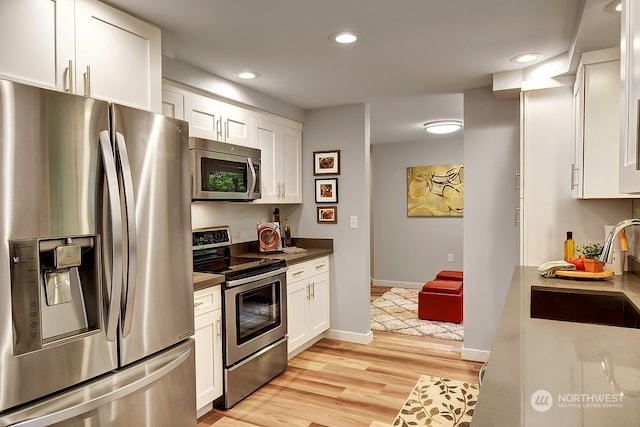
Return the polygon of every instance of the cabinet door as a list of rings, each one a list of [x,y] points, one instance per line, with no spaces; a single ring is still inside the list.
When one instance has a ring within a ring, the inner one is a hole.
[[[306,332],[308,299],[309,295],[309,282],[305,280],[287,284],[287,317],[288,339],[288,352],[290,353],[305,343],[307,336]]]
[[[243,146],[256,147],[255,141],[252,140],[250,121],[251,123],[251,115],[249,111],[240,107],[229,105],[225,105],[223,109],[224,121],[222,132],[223,132],[223,140],[228,143],[235,144]]]
[[[76,93],[97,98],[104,99],[134,107],[158,112],[162,111],[161,99],[162,93],[160,29],[134,18],[116,9],[93,0],[76,0]]]
[[[640,46],[637,42],[640,30],[640,6],[636,0],[622,0],[621,32],[621,74],[623,95],[620,131],[620,153],[619,192],[624,193],[640,192],[640,172],[637,158],[638,150],[638,104],[640,100],[640,77]]]
[[[182,94],[173,92],[169,90],[163,89],[162,94],[162,113],[163,115],[183,120],[184,118],[184,97]]]
[[[582,198],[617,198],[634,197],[619,193],[618,177],[615,171],[619,164],[619,145],[620,95],[619,91],[620,79],[620,64],[619,60],[615,60],[585,65],[584,70],[584,90],[583,157],[584,161],[582,171]]]
[[[194,336],[196,343],[196,385],[197,407],[199,409],[210,403],[217,398],[222,395],[222,353],[221,322],[221,310],[217,309],[194,317],[195,332]]]
[[[277,124],[254,117],[252,121],[255,142],[257,147],[261,150],[261,158],[262,198],[255,203],[276,203],[281,202],[282,190],[281,172],[278,168],[279,146],[277,138]]]
[[[302,203],[302,132],[298,130],[289,128],[285,126],[281,126],[282,162],[278,167],[283,171],[282,184],[282,190],[284,202],[289,203]]]
[[[329,273],[325,272],[312,277],[310,280],[311,284],[308,315],[308,333],[310,337],[317,336],[330,328],[330,312]]]
[[[222,141],[221,121],[222,111],[222,105],[219,101],[196,94],[189,94],[184,100],[185,120],[189,121],[189,136],[197,137],[219,141]]]
[[[0,1],[0,76],[23,83],[49,89],[65,90],[65,83],[68,89],[71,76],[68,68],[70,60],[74,60],[74,9],[73,0],[22,0],[18,1]]]
[[[584,136],[583,132],[584,126],[584,67],[579,66],[576,75],[576,81],[574,85],[573,102],[574,112],[573,110],[574,135],[573,158],[571,168],[571,187],[572,197],[577,198],[582,198],[583,194],[583,184],[582,175],[584,163],[584,155],[583,151],[584,145]]]

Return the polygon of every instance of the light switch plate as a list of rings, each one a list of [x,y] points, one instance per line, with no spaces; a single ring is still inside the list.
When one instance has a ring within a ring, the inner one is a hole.
[[[358,227],[358,220],[357,216],[350,216],[350,228],[353,229],[357,229]]]

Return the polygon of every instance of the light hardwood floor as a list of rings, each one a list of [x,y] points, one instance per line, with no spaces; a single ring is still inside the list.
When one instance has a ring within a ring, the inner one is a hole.
[[[271,426],[339,427],[390,425],[420,376],[424,374],[439,376],[477,383],[480,363],[461,360],[460,355],[462,344],[458,342],[380,332],[374,332],[373,342],[365,345],[330,339],[323,339],[291,360],[286,371],[229,410],[216,409],[199,419],[198,427],[253,426]]]

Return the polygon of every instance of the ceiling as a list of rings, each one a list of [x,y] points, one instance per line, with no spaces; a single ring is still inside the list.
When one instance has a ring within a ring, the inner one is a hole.
[[[176,59],[284,101],[304,110],[368,101],[371,107],[371,143],[424,141],[435,137],[426,135],[421,125],[428,120],[447,118],[463,118],[463,90],[491,85],[493,73],[523,68],[509,60],[520,53],[533,52],[542,54],[545,60],[566,59],[576,53],[619,45],[619,14],[603,11],[609,0],[237,0],[105,0],[109,4],[157,25],[162,29],[163,52]],[[365,36],[355,45],[339,45],[328,40],[330,34],[346,30],[355,31]],[[257,71],[261,77],[251,81],[242,81],[235,77],[236,72],[247,69]]]

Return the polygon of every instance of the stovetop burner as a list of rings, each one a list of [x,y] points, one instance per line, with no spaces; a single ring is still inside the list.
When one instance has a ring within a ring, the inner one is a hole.
[[[232,257],[230,253],[231,235],[229,227],[223,226],[197,230],[192,233],[194,272],[221,274],[225,276],[225,281],[235,280],[276,270],[285,267],[287,263],[283,260],[268,258]]]

